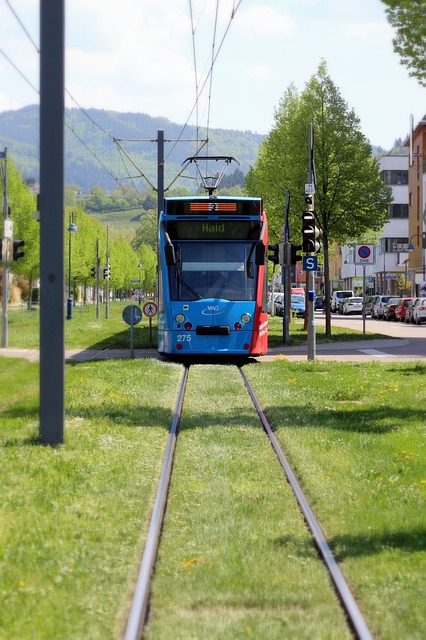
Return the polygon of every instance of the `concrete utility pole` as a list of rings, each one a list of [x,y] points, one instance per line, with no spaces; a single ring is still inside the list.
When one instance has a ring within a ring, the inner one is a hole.
[[[40,7],[40,439],[42,443],[53,446],[64,443],[64,413],[65,399],[64,389],[65,367],[64,361],[65,345],[64,325],[65,305],[64,228],[64,16],[64,0],[40,0]]]
[[[316,357],[316,331],[314,319],[315,295],[314,287],[315,283],[314,271],[308,270],[308,360],[315,361]],[[307,184],[305,187],[306,199],[305,197],[306,206],[306,210],[314,212],[314,197],[316,180],[315,176],[314,161],[314,142],[313,127],[311,123],[309,126],[309,159]],[[310,192],[308,196],[307,190]]]
[[[8,348],[8,314],[7,310],[8,294],[8,262],[9,258],[8,253],[9,241],[7,237],[7,227],[9,214],[8,205],[8,188],[7,181],[8,177],[7,170],[7,148],[5,148],[3,152],[0,153],[0,158],[4,161],[1,171],[3,186],[3,202],[4,224],[3,239],[2,244],[3,264],[2,285],[3,283],[2,306],[2,335],[1,348]]]

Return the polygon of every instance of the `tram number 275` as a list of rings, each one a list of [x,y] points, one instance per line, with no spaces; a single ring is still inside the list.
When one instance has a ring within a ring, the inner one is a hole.
[[[190,342],[191,340],[191,335],[189,334],[178,334],[177,338],[177,342]]]

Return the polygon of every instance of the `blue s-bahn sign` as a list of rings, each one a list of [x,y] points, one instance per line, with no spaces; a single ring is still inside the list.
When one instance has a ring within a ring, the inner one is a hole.
[[[318,269],[318,257],[316,256],[304,256],[303,259],[303,270],[306,271],[317,271]]]

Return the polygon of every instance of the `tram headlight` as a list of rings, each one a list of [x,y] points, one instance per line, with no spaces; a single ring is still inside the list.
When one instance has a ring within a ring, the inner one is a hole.
[[[176,315],[175,319],[178,324],[182,324],[185,320],[185,315],[180,313]]]
[[[241,317],[241,321],[243,324],[247,324],[250,323],[251,319],[251,315],[248,313],[243,313]]]

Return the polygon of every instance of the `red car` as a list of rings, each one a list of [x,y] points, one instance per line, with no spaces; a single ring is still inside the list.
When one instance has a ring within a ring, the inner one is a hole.
[[[398,301],[395,311],[395,320],[405,322],[405,317],[408,304],[412,299],[412,297],[407,297],[409,298],[400,298]]]

